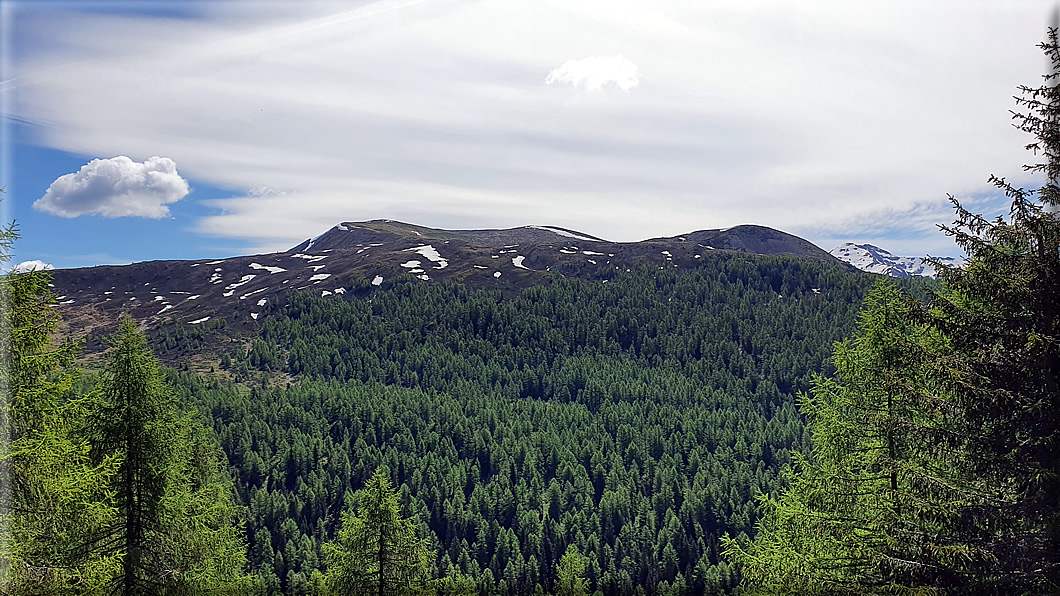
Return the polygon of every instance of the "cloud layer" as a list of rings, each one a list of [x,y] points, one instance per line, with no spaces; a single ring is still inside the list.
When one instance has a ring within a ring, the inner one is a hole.
[[[567,61],[559,67],[552,70],[546,78],[546,83],[550,85],[558,83],[567,83],[576,88],[582,86],[589,90],[599,90],[608,85],[612,85],[626,92],[639,84],[640,74],[636,64],[620,55],[615,56],[592,56],[580,59]]]
[[[180,200],[189,193],[188,183],[178,174],[175,162],[170,158],[154,156],[141,163],[122,155],[113,158],[92,160],[77,172],[63,175],[52,182],[43,197],[33,203],[33,207],[37,210],[68,218],[89,214],[97,214],[106,217],[134,216],[158,219],[169,215],[167,204]]]
[[[824,243],[834,235],[860,243],[875,232],[856,222],[877,221],[879,214],[947,213],[946,193],[970,197],[990,190],[986,180],[992,172],[1021,182],[1027,137],[1011,128],[1008,111],[1017,85],[1038,82],[1045,62],[1039,49],[1051,3],[1041,0],[1013,4],[973,0],[954,11],[950,0],[784,3],[750,0],[672,0],[647,4],[624,0],[490,0],[383,0],[340,12],[332,2],[262,3],[260,10],[246,11],[243,3],[204,3],[196,19],[159,19],[20,9],[17,75],[0,93],[10,93],[12,117],[32,124],[38,144],[87,155],[168,155],[191,180],[237,191],[195,227],[205,234],[244,239],[256,248],[286,248],[341,221],[385,217],[438,227],[504,226],[537,223],[558,225],[617,240],[633,240],[746,223],[769,225]],[[54,211],[72,215],[89,212],[165,214],[164,200],[128,208],[110,200],[94,203],[87,198],[56,200]],[[917,253],[953,253],[951,241],[917,221]],[[632,92],[567,93],[561,86],[633,88]],[[255,188],[283,189],[283,194],[250,193]]]

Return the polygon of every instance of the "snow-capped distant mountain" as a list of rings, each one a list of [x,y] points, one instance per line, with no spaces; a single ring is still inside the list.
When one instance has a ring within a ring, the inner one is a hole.
[[[936,277],[936,269],[920,257],[902,257],[896,256],[885,250],[870,244],[845,243],[829,251],[831,255],[864,271],[900,278],[915,276]],[[965,261],[949,257],[939,258],[944,265],[962,266]]]

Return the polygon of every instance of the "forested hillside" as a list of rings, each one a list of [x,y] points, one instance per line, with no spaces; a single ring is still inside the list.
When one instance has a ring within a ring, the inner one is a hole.
[[[412,280],[347,301],[324,300],[303,292],[272,313],[247,349],[222,358],[239,383],[174,371],[171,378],[186,402],[208,416],[237,475],[237,492],[249,508],[250,563],[272,588],[298,594],[322,565],[321,544],[335,535],[340,513],[379,466],[388,466],[405,514],[414,518],[431,546],[436,575],[467,574],[485,591],[519,594],[553,590],[558,562],[571,544],[588,557],[586,576],[592,589],[617,594],[685,588],[694,593],[728,591],[739,577],[719,556],[719,536],[752,532],[757,518],[755,494],[774,491],[792,450],[809,448],[793,395],[809,386],[810,374],[826,369],[833,343],[848,334],[872,277],[842,267],[785,257],[750,256],[717,252],[692,271],[641,268],[600,283],[559,278],[506,300],[498,293]]]

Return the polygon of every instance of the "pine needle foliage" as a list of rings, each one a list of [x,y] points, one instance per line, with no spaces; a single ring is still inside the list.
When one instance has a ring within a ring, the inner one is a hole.
[[[974,549],[977,565],[969,580],[982,591],[1013,593],[1060,593],[1060,342],[1060,192],[1060,128],[1059,45],[1055,28],[1041,46],[1052,67],[1039,87],[1022,87],[1016,104],[1025,112],[1013,112],[1017,128],[1034,135],[1035,141],[1026,147],[1042,160],[1024,167],[1029,173],[1044,173],[1048,181],[1038,189],[1024,190],[995,175],[989,180],[1011,200],[1009,216],[990,220],[967,211],[955,198],[956,222],[943,228],[969,256],[969,266],[942,271],[943,289],[933,303],[934,324],[952,340],[953,349],[944,363],[950,378],[955,402],[963,413],[967,440],[964,448],[966,471],[978,479],[986,499],[963,508],[960,538]]]
[[[787,492],[763,499],[764,516],[754,541],[729,540],[725,552],[743,567],[745,589],[755,593],[869,593],[1060,594],[1060,358],[1060,310],[1055,299],[1060,288],[1060,104],[1060,46],[1055,28],[1041,46],[1052,66],[1040,87],[1021,87],[1015,126],[1036,136],[1028,148],[1044,160],[1024,167],[1028,173],[1044,173],[1049,180],[1039,189],[1025,191],[994,175],[989,180],[1011,200],[1009,215],[991,220],[967,210],[955,198],[956,222],[943,228],[969,256],[966,268],[948,268],[936,262],[942,284],[927,311],[885,286],[878,286],[868,298],[856,339],[835,349],[836,379],[819,379],[803,404],[814,443],[812,457],[796,457]]]
[[[123,594],[198,593],[209,591],[246,589],[248,579],[244,574],[246,547],[229,477],[222,465],[217,444],[207,438],[199,424],[178,411],[173,393],[163,379],[158,364],[132,319],[124,318],[107,354],[108,363],[97,385],[97,403],[91,419],[95,457],[102,459],[116,456],[120,462],[112,486],[119,517],[96,547],[103,551],[121,553],[121,572],[110,580],[112,590]]]
[[[3,476],[0,483],[5,489],[0,507],[0,594],[79,594],[96,592],[117,569],[121,557],[116,553],[100,553],[94,547],[95,540],[117,514],[110,502],[109,481],[116,471],[116,459],[108,456],[93,462],[89,453],[89,444],[81,432],[87,401],[71,394],[77,373],[70,367],[79,347],[71,341],[56,343],[60,321],[48,285],[52,277],[44,270],[18,274],[13,273],[0,277],[0,298],[4,306],[0,376],[6,400],[0,408],[0,464]],[[13,225],[0,230],[0,250],[5,257],[17,235]]]
[[[389,596],[431,593],[428,570],[428,554],[425,542],[416,536],[416,526],[410,521],[401,517],[397,496],[389,480],[387,469],[380,468],[372,476],[361,493],[356,516],[344,511],[342,518],[342,526],[336,539],[323,547],[327,563],[327,587],[332,594]]]
[[[801,410],[807,415],[813,446],[812,455],[796,454],[793,467],[786,472],[790,487],[779,496],[762,498],[763,513],[754,542],[727,540],[725,553],[743,566],[744,586],[754,593],[920,593],[920,587],[950,581],[944,576],[967,555],[962,548],[945,540],[958,506],[966,496],[952,463],[956,453],[945,446],[955,441],[953,408],[940,396],[931,380],[932,355],[940,349],[943,340],[924,323],[926,313],[919,303],[901,294],[890,282],[880,281],[867,297],[856,337],[835,347],[835,378],[816,377],[811,395],[802,397]]]

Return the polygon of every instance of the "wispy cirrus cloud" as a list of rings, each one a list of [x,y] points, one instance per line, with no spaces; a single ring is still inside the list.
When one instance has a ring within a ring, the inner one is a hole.
[[[1008,125],[1016,85],[1038,82],[1044,59],[1034,44],[1043,37],[1049,1],[1033,0],[1015,5],[971,1],[958,12],[946,1],[774,3],[673,1],[645,4],[628,1],[401,1],[389,0],[342,7],[322,2],[298,3],[204,3],[195,20],[26,12],[19,24],[22,38],[38,41],[20,48],[9,117],[32,124],[39,144],[86,155],[167,155],[193,180],[232,190],[232,197],[211,202],[218,212],[195,223],[196,231],[275,248],[289,247],[338,221],[388,217],[440,228],[550,223],[621,241],[755,222],[799,233],[822,245],[880,214],[916,213],[917,205],[944,203],[946,193],[968,196],[987,191],[987,174],[1018,175],[1026,138]],[[557,86],[632,92],[564,93]],[[945,237],[919,251],[940,253]],[[252,193],[255,188],[283,188],[286,194]],[[69,32],[61,46],[52,43],[58,31]]]

